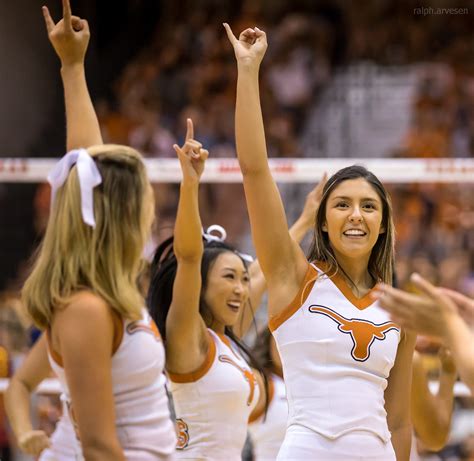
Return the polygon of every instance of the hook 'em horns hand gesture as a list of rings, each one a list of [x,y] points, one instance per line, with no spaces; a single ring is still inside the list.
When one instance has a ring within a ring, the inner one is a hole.
[[[228,23],[224,23],[228,38],[233,47],[238,64],[259,66],[265,54],[267,47],[267,40],[265,32],[257,28],[248,28],[241,32],[238,39],[234,35]]]
[[[43,14],[49,39],[61,61],[63,66],[79,63],[83,63],[88,45],[90,36],[88,21],[72,15],[69,0],[62,0],[63,10],[63,18],[57,23],[54,22],[47,7],[42,7]]]

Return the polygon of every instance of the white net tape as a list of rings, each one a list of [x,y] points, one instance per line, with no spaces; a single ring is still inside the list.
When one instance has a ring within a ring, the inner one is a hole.
[[[371,171],[384,183],[431,183],[435,182],[446,183],[474,183],[474,158],[408,159],[363,159],[347,158],[319,159],[282,158],[269,160],[270,166],[274,178],[279,182],[298,183],[313,183],[318,181],[325,171],[330,175],[341,168],[355,164],[363,165]],[[58,159],[46,158],[2,158],[0,162],[0,182],[18,183],[43,182]],[[209,159],[206,164],[206,168],[202,178],[202,182],[213,183],[237,183],[242,182],[242,177],[238,163],[235,158],[221,158],[217,159]],[[178,183],[181,179],[181,170],[177,159],[147,159],[146,163],[151,181],[158,183]]]

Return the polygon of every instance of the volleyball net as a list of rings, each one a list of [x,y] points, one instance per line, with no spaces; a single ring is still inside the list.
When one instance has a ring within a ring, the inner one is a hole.
[[[378,177],[382,182],[402,184],[411,183],[474,183],[474,158],[431,158],[427,159],[393,158],[339,158],[317,159],[295,158],[270,158],[269,162],[270,168],[274,177],[277,182],[296,183],[316,183],[326,171],[329,175],[344,167],[356,164],[364,166]],[[2,158],[0,162],[0,182],[11,183],[30,183],[46,181],[49,172],[58,160],[51,158]],[[205,170],[201,181],[207,183],[237,183],[242,182],[242,176],[237,159],[233,158],[212,158],[207,160]],[[178,159],[145,159],[150,180],[155,183],[178,183],[181,179],[181,171]]]

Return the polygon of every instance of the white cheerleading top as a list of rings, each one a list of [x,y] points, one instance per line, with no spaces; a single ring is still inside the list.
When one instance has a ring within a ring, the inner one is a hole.
[[[330,278],[311,263],[299,292],[294,300],[284,311],[270,319],[269,325],[276,341],[283,365],[289,408],[288,426],[302,426],[333,440],[351,431],[368,431],[378,436],[385,442],[391,440],[384,405],[384,392],[387,386],[387,379],[395,361],[400,335],[400,328],[390,321],[389,315],[372,300],[369,293],[361,299],[356,298],[343,278],[337,274]]]
[[[38,461],[83,461],[82,451],[80,445],[76,441],[76,437],[75,430],[69,416],[68,409],[65,397],[63,393],[60,398],[62,402],[62,415],[57,423],[54,431],[50,438],[50,447],[42,451]]]
[[[267,411],[262,410],[262,414],[255,417],[251,422],[248,428],[253,447],[254,461],[274,461],[277,455],[284,438],[287,426],[288,416],[288,406],[284,380],[275,374],[271,374],[268,379],[268,384],[269,394]]]
[[[121,332],[114,347],[111,370],[116,421],[115,421],[117,437],[127,459],[132,461],[172,460],[176,442],[176,435],[170,416],[165,385],[166,379],[164,373],[165,353],[162,341],[156,326],[145,309],[143,309],[141,321],[124,321],[116,319],[116,331]],[[70,421],[74,424],[74,403],[71,399],[61,358],[52,348],[48,334],[49,346],[48,354],[51,365],[60,382],[69,412]],[[72,459],[82,460],[80,441],[77,433],[70,442],[73,452],[81,454]],[[64,434],[68,433],[67,419],[62,427]]]
[[[209,330],[209,348],[207,358],[201,367],[193,373],[185,374],[169,373],[170,384],[175,410],[178,435],[177,459],[216,461],[241,461],[241,453],[245,442],[249,417],[259,398],[259,387],[253,372],[236,347],[229,338]]]

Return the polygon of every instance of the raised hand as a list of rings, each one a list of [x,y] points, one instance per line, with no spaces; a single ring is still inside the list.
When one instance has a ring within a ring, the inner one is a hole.
[[[265,32],[257,28],[248,28],[241,32],[238,39],[236,38],[228,24],[224,23],[228,38],[233,47],[237,61],[242,64],[259,66],[265,54],[267,47],[267,40]]]
[[[378,293],[374,293],[373,297],[379,297],[381,307],[390,313],[392,320],[407,329],[416,331],[423,334],[443,338],[446,333],[446,320],[448,317],[458,315],[458,311],[455,303],[438,288],[434,286],[417,274],[411,275],[411,281],[418,290],[420,294],[413,294],[385,285],[380,286]]]
[[[49,39],[61,61],[62,65],[65,66],[79,63],[83,63],[89,42],[90,34],[88,23],[87,21],[76,16],[72,16],[69,0],[62,0],[63,10],[63,18],[55,24],[47,7],[43,5],[42,9]]]
[[[199,182],[201,176],[204,170],[205,161],[206,161],[209,155],[208,151],[202,148],[202,144],[194,139],[194,131],[192,119],[187,119],[187,131],[184,145],[180,148],[177,144],[173,145],[178,157],[183,174],[183,181]]]
[[[18,440],[18,447],[25,453],[37,457],[42,451],[50,446],[50,441],[48,437],[44,431],[40,430],[32,430],[22,435]]]
[[[328,177],[326,171],[321,180],[316,187],[313,188],[308,194],[306,198],[304,207],[300,217],[308,227],[313,226],[315,222],[315,216],[320,204],[323,193],[324,187],[327,181]]]
[[[460,293],[450,289],[444,288],[440,288],[443,294],[449,298],[455,303],[458,310],[460,316],[472,327],[474,327],[474,300]]]

